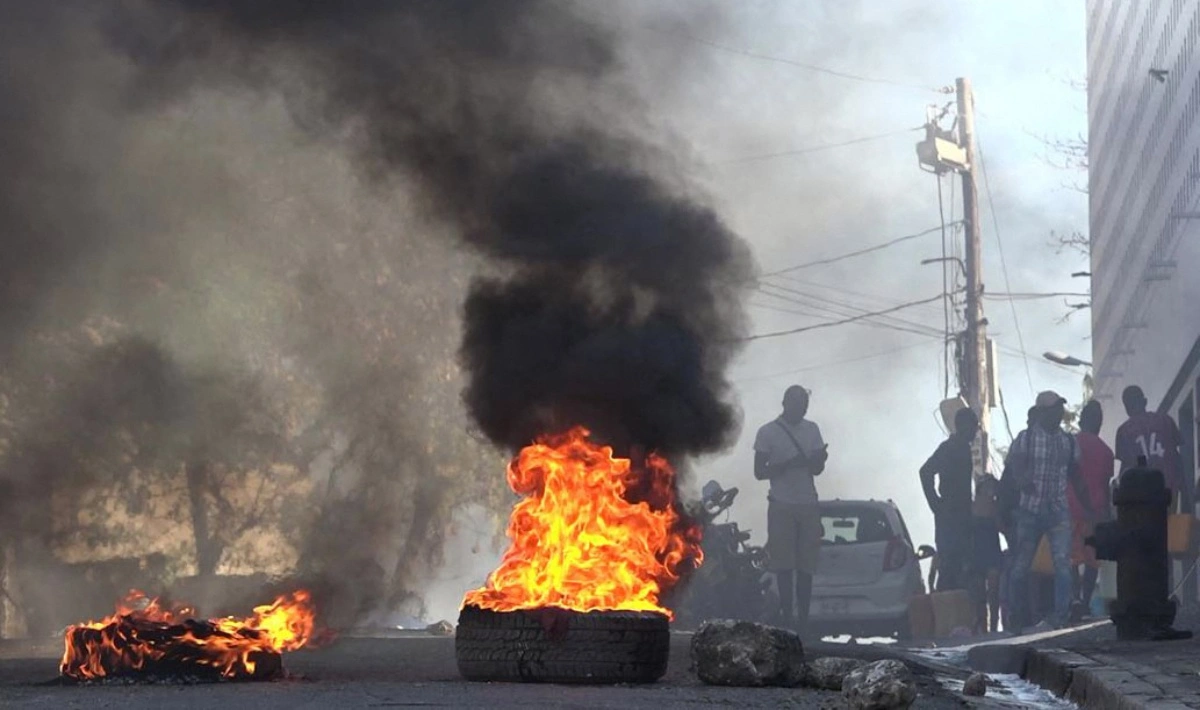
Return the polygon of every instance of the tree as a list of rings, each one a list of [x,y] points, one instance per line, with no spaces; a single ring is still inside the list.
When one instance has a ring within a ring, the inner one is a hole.
[[[1043,160],[1051,167],[1065,172],[1073,176],[1062,185],[1069,190],[1085,195],[1089,192],[1086,184],[1089,165],[1089,154],[1087,138],[1082,134],[1066,137],[1041,134],[1033,134],[1043,145]],[[1059,256],[1064,253],[1080,255],[1085,260],[1090,260],[1090,239],[1085,230],[1074,230],[1063,232],[1051,230],[1049,242]],[[1059,322],[1066,322],[1077,312],[1091,307],[1091,299],[1081,302],[1063,302],[1067,310]],[[1066,79],[1063,83],[1071,90],[1086,94],[1087,86],[1085,81]]]

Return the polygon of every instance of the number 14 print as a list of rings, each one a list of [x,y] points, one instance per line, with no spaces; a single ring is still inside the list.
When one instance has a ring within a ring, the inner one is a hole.
[[[1147,445],[1146,435],[1139,435],[1136,440],[1140,447],[1144,455],[1147,459],[1154,458],[1161,458],[1165,456],[1165,449],[1157,437],[1157,433],[1151,433]]]

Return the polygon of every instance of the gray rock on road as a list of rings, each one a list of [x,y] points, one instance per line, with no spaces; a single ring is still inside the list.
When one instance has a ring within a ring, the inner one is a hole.
[[[804,681],[804,685],[823,690],[839,691],[843,690],[843,683],[846,676],[866,665],[864,661],[849,658],[831,657],[822,657],[808,663]]]
[[[850,707],[856,710],[893,710],[911,707],[918,693],[911,672],[903,662],[896,660],[881,660],[866,665],[848,674],[843,683],[842,692]]]
[[[704,623],[692,638],[690,650],[696,673],[704,683],[712,685],[756,687],[769,686],[793,687],[802,683],[806,675],[802,642],[795,632],[746,621],[714,620]]]
[[[974,673],[964,682],[963,695],[974,697],[981,697],[986,696],[988,680],[988,676],[982,673]]]

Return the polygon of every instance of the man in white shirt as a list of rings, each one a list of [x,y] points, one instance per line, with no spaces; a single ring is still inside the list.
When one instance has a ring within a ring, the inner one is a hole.
[[[770,481],[768,500],[768,531],[767,552],[770,569],[777,575],[780,598],[780,612],[783,624],[802,630],[807,625],[813,580],[819,553],[822,531],[814,478],[823,472],[828,455],[818,426],[805,418],[809,403],[809,394],[804,388],[794,385],[785,390],[782,415],[758,429],[754,447],[755,451],[754,472],[757,479]]]

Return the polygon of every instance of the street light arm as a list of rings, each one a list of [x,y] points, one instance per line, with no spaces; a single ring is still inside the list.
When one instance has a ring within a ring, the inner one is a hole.
[[[964,276],[967,274],[967,270],[965,262],[960,257],[937,257],[921,260],[920,265],[927,265],[935,263],[954,262],[959,266]]]
[[[1079,366],[1092,367],[1092,363],[1058,351],[1048,351],[1042,354],[1046,360],[1065,366]]]

